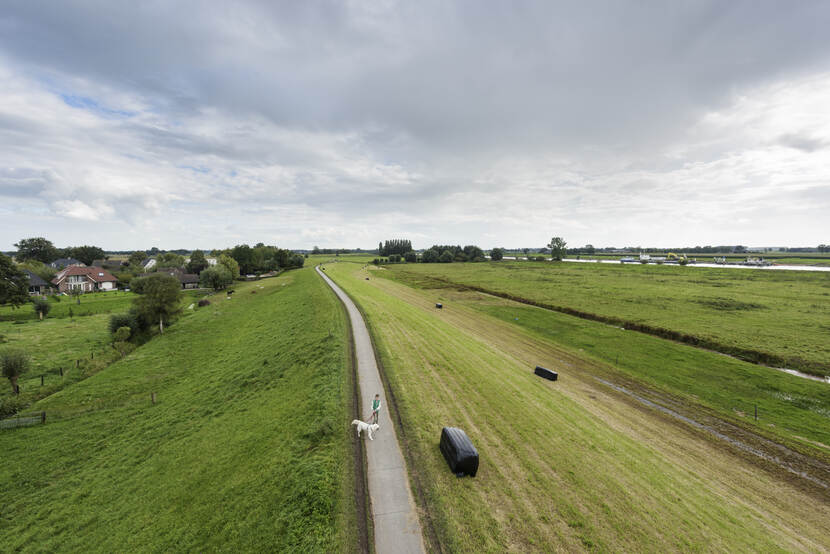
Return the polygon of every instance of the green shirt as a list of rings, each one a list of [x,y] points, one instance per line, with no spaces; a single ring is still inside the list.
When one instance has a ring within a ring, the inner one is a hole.
[[[379,409],[380,405],[380,400],[378,399],[374,399],[372,403],[372,409],[373,411],[377,411]]]

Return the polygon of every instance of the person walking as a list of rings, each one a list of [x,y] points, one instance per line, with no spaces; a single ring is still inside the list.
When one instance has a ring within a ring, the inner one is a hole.
[[[379,416],[379,411],[381,404],[379,394],[376,394],[372,402],[372,423],[377,424]]]

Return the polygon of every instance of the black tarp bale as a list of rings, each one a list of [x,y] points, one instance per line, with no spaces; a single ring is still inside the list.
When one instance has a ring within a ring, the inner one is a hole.
[[[458,428],[450,427],[443,427],[440,442],[440,450],[448,463],[452,472],[457,475],[466,474],[472,477],[476,475],[479,463],[479,457],[477,451],[464,431]]]
[[[436,308],[441,309],[442,309],[443,306],[442,303],[436,303],[435,306]]]
[[[556,381],[559,375],[555,372],[546,368],[540,366],[536,366],[535,370],[535,374],[539,376],[552,381]]]

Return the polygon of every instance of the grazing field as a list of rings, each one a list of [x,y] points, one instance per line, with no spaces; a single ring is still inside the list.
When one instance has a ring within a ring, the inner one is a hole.
[[[353,551],[356,547],[353,472],[348,423],[351,394],[345,317],[332,292],[307,268],[270,279],[239,285],[230,301],[221,294],[128,356],[95,375],[36,403],[35,409],[47,412],[47,425],[0,431],[3,459],[0,469],[0,544],[8,551]]]
[[[759,466],[721,444],[654,411],[642,408],[592,379],[595,364],[557,348],[533,331],[448,300],[443,311],[433,308],[437,295],[448,291],[418,290],[378,276],[389,270],[363,270],[353,264],[326,264],[327,273],[358,302],[367,317],[399,415],[414,489],[419,492],[430,543],[440,543],[445,551],[569,551],[589,549],[604,551],[818,551],[830,549],[830,506],[825,493]],[[437,447],[442,426],[463,427],[479,450],[481,463],[477,477],[460,479],[451,474]],[[559,382],[551,383],[531,375],[536,363],[561,370]]]
[[[399,264],[386,266],[390,277],[415,286],[471,287],[560,309],[577,311],[623,327],[646,327],[655,334],[677,338],[747,359],[797,369],[819,375],[830,375],[830,274],[814,272],[766,272],[754,270],[688,268],[684,267],[534,262],[490,262],[477,264]]]
[[[46,318],[61,318],[70,317],[70,309],[74,317],[106,313],[124,312],[131,306],[132,300],[136,295],[131,292],[113,291],[109,292],[89,293],[76,298],[68,296],[48,296],[51,308]],[[0,307],[0,321],[37,320],[38,316],[34,311],[31,304],[26,304],[19,307],[4,306]]]
[[[749,258],[762,258],[776,265],[811,265],[821,267],[830,266],[830,254],[824,253],[784,253],[780,252],[772,253],[753,253],[738,254],[714,254],[686,253],[688,258],[695,259],[701,263],[712,263],[714,258],[725,258],[729,263],[741,262]],[[637,258],[639,254],[616,254],[597,253],[593,254],[579,254],[580,259],[618,260],[624,257],[632,257]],[[651,253],[650,256],[666,256],[668,252],[662,253]],[[577,254],[565,256],[569,258],[576,258]],[[675,254],[682,255],[683,251],[676,251]],[[525,256],[520,251],[517,256]]]

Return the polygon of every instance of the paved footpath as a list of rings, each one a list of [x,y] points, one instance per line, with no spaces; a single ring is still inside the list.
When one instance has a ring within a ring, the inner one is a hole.
[[[421,553],[425,551],[419,522],[409,484],[406,468],[387,407],[387,403],[373,351],[369,334],[361,314],[349,297],[317,267],[317,271],[345,304],[350,318],[353,332],[362,404],[360,413],[364,421],[368,421],[371,414],[371,403],[375,394],[380,394],[381,406],[379,417],[380,428],[374,435],[374,441],[369,441],[365,434],[361,435],[366,445],[369,491],[374,529],[375,550],[379,554]],[[354,433],[355,429],[351,426],[350,431]]]

